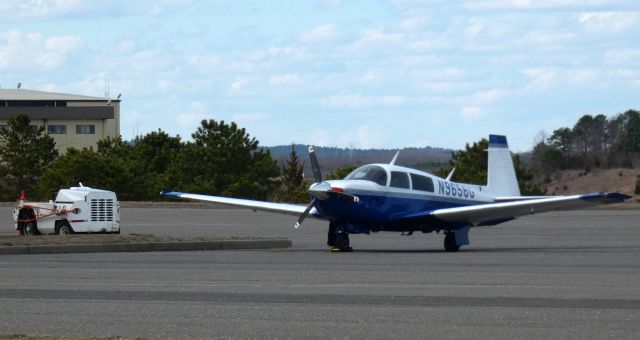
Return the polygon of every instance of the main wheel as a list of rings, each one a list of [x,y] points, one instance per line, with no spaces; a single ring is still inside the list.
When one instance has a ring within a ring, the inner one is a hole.
[[[445,251],[450,252],[457,252],[460,248],[460,246],[456,244],[455,233],[452,231],[446,231],[445,234],[444,243],[444,247]]]
[[[63,224],[62,222],[58,228],[58,232],[56,232],[60,235],[64,235],[71,234],[73,233],[73,231],[71,227],[68,222],[64,221]]]

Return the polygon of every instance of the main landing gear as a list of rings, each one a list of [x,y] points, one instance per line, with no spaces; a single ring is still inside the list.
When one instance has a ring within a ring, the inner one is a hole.
[[[468,235],[471,225],[460,225],[450,229],[444,231],[445,236],[444,241],[444,247],[445,251],[450,252],[457,252],[462,245],[469,245],[469,239]]]
[[[456,242],[455,233],[454,231],[445,231],[444,246],[445,251],[450,252],[455,252],[459,251],[460,247]]]
[[[354,250],[349,246],[349,234],[345,231],[344,224],[335,221],[331,221],[329,225],[327,245],[331,247],[330,250],[332,252],[350,252]]]

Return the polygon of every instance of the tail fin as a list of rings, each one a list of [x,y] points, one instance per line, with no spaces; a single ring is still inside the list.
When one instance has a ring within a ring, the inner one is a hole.
[[[497,196],[520,196],[520,192],[515,172],[511,155],[508,146],[506,136],[498,135],[489,135],[487,186],[488,191]]]

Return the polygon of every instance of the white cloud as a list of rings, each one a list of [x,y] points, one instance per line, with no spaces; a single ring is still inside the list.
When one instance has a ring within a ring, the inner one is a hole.
[[[334,23],[318,26],[308,31],[301,34],[299,39],[303,42],[308,43],[318,43],[324,41],[330,40],[338,36],[339,34],[335,24]]]
[[[345,92],[323,98],[321,102],[324,106],[335,108],[348,108],[357,109],[375,106],[395,107],[404,105],[408,99],[403,96],[386,95],[382,96],[365,96],[360,94],[346,93]]]
[[[504,91],[500,89],[492,89],[485,91],[480,91],[473,93],[470,97],[470,101],[475,105],[486,105],[494,103],[504,95]]]
[[[19,21],[45,18],[80,12],[87,9],[87,5],[82,1],[78,0],[4,0],[0,2],[0,16],[5,20]]]
[[[199,68],[208,69],[219,66],[220,64],[221,58],[214,54],[209,54],[197,53],[195,54],[190,54],[186,56],[186,60],[189,65],[195,66]]]
[[[351,148],[356,148],[367,149],[371,148],[382,147],[384,144],[385,133],[381,130],[374,128],[367,124],[363,124],[347,130],[344,130],[336,136],[336,131],[331,131],[323,129],[316,129],[311,132],[309,140],[309,143],[316,146],[345,146]]]
[[[71,83],[68,88],[63,88],[59,90],[71,93],[76,93],[84,95],[93,96],[103,96],[107,86],[107,76],[106,72],[98,72],[87,75],[79,81]],[[110,82],[109,87],[114,89],[119,87],[115,84],[111,84]]]
[[[208,119],[208,115],[206,113],[206,107],[203,102],[195,101],[190,103],[185,111],[178,114],[176,118],[176,121],[181,128],[191,128],[193,131],[199,125],[202,120]]]
[[[553,29],[542,29],[540,30],[535,30],[524,34],[521,38],[517,39],[516,43],[524,45],[528,48],[534,47],[541,48],[547,48],[566,47],[577,37],[574,33],[570,32],[561,31]]]
[[[325,9],[334,9],[339,7],[343,5],[344,1],[342,0],[323,0],[316,6]]]
[[[302,80],[298,74],[280,74],[278,75],[274,75],[269,78],[269,83],[270,85],[279,86],[291,86],[298,85],[302,84]]]
[[[324,130],[319,130],[317,129],[312,132],[309,140],[311,145],[318,146],[336,146],[335,135]]]
[[[373,129],[367,125],[363,125],[358,128],[357,133],[357,141],[360,147],[365,149],[370,148],[377,147],[381,145],[382,139],[383,134],[379,131]]]
[[[460,116],[461,117],[463,121],[468,123],[471,122],[476,121],[482,117],[484,113],[484,109],[483,109],[479,107],[463,107],[461,111]]]
[[[308,56],[308,54],[305,48],[297,47],[292,47],[288,46],[286,47],[271,47],[266,49],[266,54],[271,57],[286,57],[294,59],[302,59]]]
[[[417,79],[428,81],[448,81],[464,79],[466,71],[458,67],[441,67],[437,68],[418,69],[412,71],[412,78]]]
[[[640,12],[617,12],[612,11],[608,12],[594,12],[582,13],[579,17],[579,21],[588,32],[597,33],[619,33],[627,31],[632,28],[638,28],[640,21]]]
[[[407,99],[406,97],[402,96],[382,96],[380,99],[380,103],[384,106],[401,106],[406,103]]]
[[[361,108],[370,105],[369,100],[363,96],[359,94],[354,94],[340,93],[327,97],[322,100],[324,105],[334,108]]]
[[[531,68],[522,70],[522,73],[531,78],[532,80],[528,87],[528,88],[533,89],[542,89],[546,88],[551,87],[556,79],[557,72],[555,70],[548,68]]]
[[[400,45],[403,41],[405,36],[403,33],[386,33],[379,29],[369,29],[361,32],[360,37],[352,46],[353,48],[358,49],[367,48],[384,49],[389,48]]]
[[[560,1],[556,0],[475,0],[471,1],[468,1],[462,4],[462,8],[473,10],[542,10],[551,9],[574,8],[592,7],[611,4],[611,0],[564,0]]]
[[[381,80],[381,76],[379,72],[368,70],[362,76],[358,77],[358,81],[362,83],[369,84],[377,83]]]
[[[619,48],[621,49],[609,50],[605,55],[605,59],[606,63],[619,65],[620,64],[632,64],[630,63],[637,64],[640,60],[640,48]]]
[[[231,84],[229,88],[229,89],[232,94],[239,94],[244,93],[246,92],[245,88],[250,84],[251,80],[249,77],[237,77]]]
[[[11,31],[0,34],[0,70],[10,68],[16,70],[30,70],[39,69],[50,70],[61,66],[67,59],[70,54],[84,42],[82,38],[74,36],[59,36],[47,38],[39,33],[26,33],[18,31]]]
[[[402,31],[411,32],[417,31],[421,29],[425,24],[428,20],[428,18],[426,17],[410,17],[412,18],[407,18],[401,21],[398,25],[398,26]]]

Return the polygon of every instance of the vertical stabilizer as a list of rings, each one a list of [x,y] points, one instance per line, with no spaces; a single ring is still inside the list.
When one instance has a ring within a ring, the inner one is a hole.
[[[508,146],[506,136],[498,135],[489,135],[487,186],[488,191],[497,196],[520,196],[520,193],[511,155]]]

